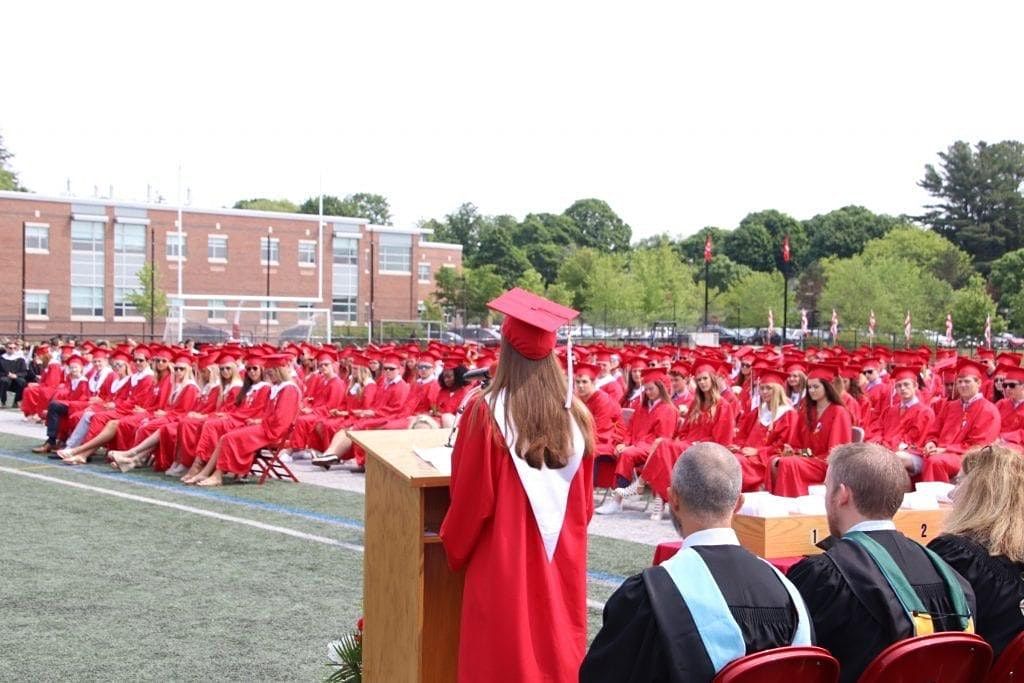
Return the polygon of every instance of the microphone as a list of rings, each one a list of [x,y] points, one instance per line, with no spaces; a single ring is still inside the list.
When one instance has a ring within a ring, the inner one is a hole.
[[[467,382],[480,379],[481,380],[488,381],[491,379],[490,374],[490,368],[484,367],[486,368],[479,368],[468,371],[463,375],[463,380]]]

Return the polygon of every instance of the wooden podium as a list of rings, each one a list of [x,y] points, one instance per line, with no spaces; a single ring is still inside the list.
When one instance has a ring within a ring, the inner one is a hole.
[[[414,447],[434,448],[446,444],[450,430],[419,430],[352,431],[348,435],[367,452],[366,469],[364,583],[364,637],[363,648],[364,680],[370,683],[442,683],[456,679],[463,576],[450,571],[438,533],[450,502],[449,478],[413,454]]]

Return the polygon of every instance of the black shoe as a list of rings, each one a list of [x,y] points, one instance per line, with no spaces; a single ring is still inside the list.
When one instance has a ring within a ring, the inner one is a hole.
[[[326,470],[329,469],[333,465],[339,462],[338,456],[333,454],[325,454],[312,460],[312,464],[320,467]]]

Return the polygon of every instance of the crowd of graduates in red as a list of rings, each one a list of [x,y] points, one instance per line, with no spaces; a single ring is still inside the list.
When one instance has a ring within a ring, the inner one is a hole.
[[[601,515],[619,511],[624,500],[648,485],[656,496],[653,517],[661,518],[673,463],[690,443],[711,440],[732,449],[742,466],[744,491],[767,490],[782,496],[799,496],[824,479],[830,449],[857,440],[880,443],[899,453],[911,474],[920,481],[947,481],[958,472],[963,452],[1001,439],[1018,448],[1024,443],[1024,372],[1019,354],[978,349],[970,359],[949,350],[868,348],[712,347],[574,345],[557,350],[564,367],[572,369],[576,392],[593,414],[596,433],[596,484],[614,487],[614,495],[596,511]],[[220,485],[226,477],[246,477],[260,448],[278,449],[284,461],[306,456],[325,469],[345,460],[361,469],[365,454],[347,438],[348,430],[453,427],[462,404],[478,384],[465,374],[499,362],[492,350],[472,345],[453,347],[437,343],[339,348],[309,343],[248,347],[232,344],[191,347],[87,342],[53,349],[43,344],[33,350],[39,381],[25,387],[21,407],[27,419],[47,423],[49,439],[34,450],[79,465],[103,447],[111,466],[124,472],[144,464],[200,486]]]

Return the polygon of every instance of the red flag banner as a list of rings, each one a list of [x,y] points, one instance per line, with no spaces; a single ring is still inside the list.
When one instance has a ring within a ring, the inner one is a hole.
[[[789,263],[791,256],[789,238],[788,233],[784,238],[782,245],[782,257],[784,263]]]
[[[704,248],[704,261],[709,264],[712,260],[712,242],[710,234],[706,236]]]

